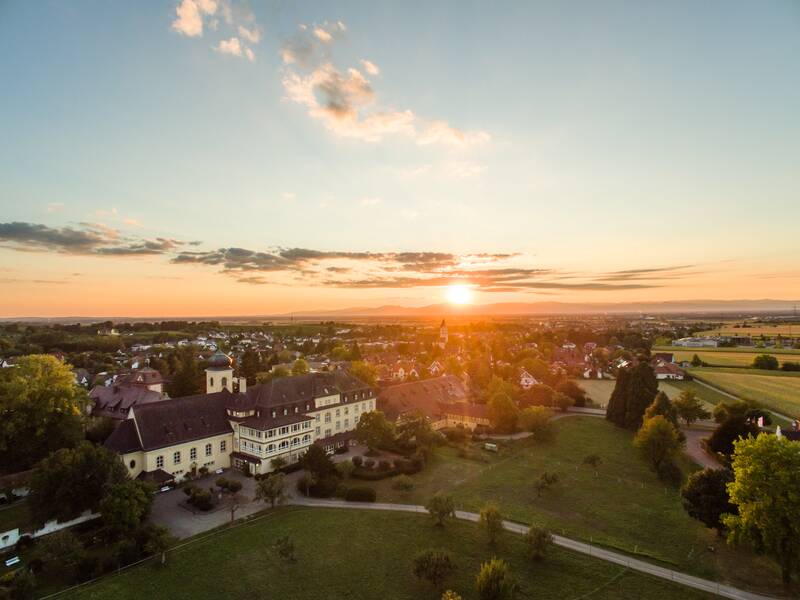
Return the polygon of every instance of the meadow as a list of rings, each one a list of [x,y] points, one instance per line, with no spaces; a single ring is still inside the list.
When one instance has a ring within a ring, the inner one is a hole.
[[[742,586],[758,582],[767,589],[779,590],[780,583],[775,564],[744,550],[733,550],[683,511],[677,489],[665,486],[632,449],[632,433],[616,427],[601,418],[571,416],[556,421],[557,435],[552,443],[536,443],[531,439],[502,443],[498,455],[483,451],[474,445],[464,458],[449,447],[439,449],[431,464],[421,473],[414,476],[415,488],[406,492],[393,489],[391,480],[374,482],[379,501],[424,504],[437,490],[453,494],[458,509],[477,511],[487,502],[496,503],[507,518],[520,522],[542,524],[561,534],[591,542],[672,568]],[[558,473],[560,482],[538,498],[533,485],[544,471]],[[596,470],[583,464],[584,457],[590,454],[600,455],[601,463]],[[699,468],[686,458],[680,464],[685,474]]]
[[[769,324],[759,323],[742,327],[740,323],[729,323],[710,330],[704,331],[697,334],[699,336],[727,335],[730,336],[747,336],[754,337],[763,335],[768,336],[774,336],[778,335],[787,336],[795,336],[800,335],[800,324],[796,323],[792,324],[787,323],[775,324]]]
[[[781,364],[785,362],[800,362],[800,350],[786,349],[777,350],[773,349],[739,348],[720,348],[716,349],[702,348],[687,348],[667,346],[654,347],[653,352],[673,352],[675,362],[691,361],[695,355],[710,366],[731,367],[750,367],[755,357],[762,354],[774,355]]]
[[[450,522],[443,528],[435,527],[427,516],[403,513],[289,507],[280,509],[238,527],[226,529],[169,552],[166,567],[155,566],[154,561],[106,578],[68,596],[72,598],[130,600],[216,597],[229,599],[276,598],[331,599],[438,599],[442,593],[412,575],[412,559],[419,552],[428,548],[445,549],[452,554],[457,569],[443,587],[457,591],[465,599],[475,598],[474,581],[481,563],[495,556],[506,560],[520,584],[519,598],[556,599],[585,598],[600,599],[624,598],[699,599],[708,595],[629,571],[622,567],[556,548],[540,563],[527,560],[521,536],[506,532],[495,547],[489,547],[481,530],[474,523]],[[296,548],[297,562],[284,561],[272,550],[276,539],[289,535]]]

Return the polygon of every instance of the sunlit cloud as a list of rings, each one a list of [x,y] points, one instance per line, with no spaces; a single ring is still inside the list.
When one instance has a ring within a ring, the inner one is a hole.
[[[203,17],[215,14],[217,7],[217,3],[213,0],[181,0],[180,4],[176,8],[176,17],[172,24],[172,29],[181,34],[190,37],[198,37],[203,35]]]
[[[56,213],[61,211],[64,207],[64,203],[60,202],[52,202],[48,203],[45,209],[45,212],[50,213]]]
[[[363,197],[360,201],[360,205],[364,207],[375,206],[382,203],[382,199],[379,197]]]
[[[221,40],[215,49],[224,54],[229,54],[235,56],[242,56],[242,50],[240,42],[238,38],[234,37],[227,40]]]
[[[360,62],[366,73],[373,76],[376,76],[380,74],[380,69],[377,65],[370,61],[365,59],[361,59]]]

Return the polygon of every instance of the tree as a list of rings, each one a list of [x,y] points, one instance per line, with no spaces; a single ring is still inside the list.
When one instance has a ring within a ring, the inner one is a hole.
[[[439,589],[446,578],[452,574],[455,569],[455,565],[450,553],[442,550],[429,549],[419,553],[414,557],[413,564],[413,573],[419,579],[423,579],[429,582],[434,588]]]
[[[106,528],[112,537],[129,537],[142,523],[149,513],[153,500],[152,494],[147,485],[140,481],[128,479],[122,482],[111,485],[106,489],[105,494],[99,505],[99,510]]]
[[[407,443],[412,441],[416,442],[418,446],[428,448],[432,446],[437,437],[432,428],[430,422],[426,416],[420,412],[416,412],[409,415],[404,416],[402,422],[398,425],[397,430],[398,438]]]
[[[77,517],[85,510],[97,511],[107,489],[128,479],[126,469],[116,454],[102,447],[96,446],[88,442],[84,442],[73,449],[67,448],[57,451],[39,463],[32,473],[29,484],[31,492],[28,501],[34,520],[41,525],[49,519],[64,521]]]
[[[695,392],[691,390],[683,390],[673,402],[673,405],[678,414],[679,418],[683,419],[688,427],[695,421],[709,418],[710,414],[704,407],[703,403],[697,396]]]
[[[682,444],[677,429],[662,415],[658,415],[645,421],[634,439],[634,445],[657,473],[663,463],[670,460],[680,448]]]
[[[673,403],[663,391],[659,391],[656,395],[653,401],[647,408],[644,414],[644,420],[648,419],[658,415],[662,416],[674,426],[678,431],[680,426],[678,412]]]
[[[282,473],[272,473],[266,477],[262,478],[256,482],[256,487],[255,500],[260,501],[269,502],[272,509],[278,504],[283,503],[286,498],[285,491],[285,475]]]
[[[296,549],[293,540],[288,536],[284,536],[277,539],[274,548],[279,557],[285,561],[291,563],[296,561]]]
[[[571,398],[573,401],[574,406],[582,407],[586,405],[587,399],[587,391],[574,381],[568,379],[563,381],[556,386],[556,391],[561,393]]]
[[[681,490],[682,504],[689,516],[700,521],[709,528],[715,529],[720,536],[724,528],[722,518],[723,514],[736,514],[736,507],[730,501],[727,485],[733,481],[733,472],[727,469],[715,469],[708,468],[691,474]]]
[[[300,466],[320,479],[337,474],[336,466],[321,446],[317,444],[312,444],[306,452],[300,457],[299,462]]]
[[[631,374],[630,370],[623,368],[618,371],[614,389],[609,399],[605,418],[620,427],[625,427],[625,416],[627,404],[627,400],[630,392]]]
[[[742,416],[732,416],[727,419],[717,427],[708,439],[707,444],[709,449],[726,457],[730,457],[733,453],[734,449],[734,444],[737,440],[756,436],[760,433],[758,427]]]
[[[534,434],[534,439],[539,440],[546,440],[553,437],[554,429],[550,420],[552,416],[552,412],[548,409],[542,406],[532,406],[525,409],[520,413],[519,422],[521,428]]]
[[[338,474],[344,479],[349,479],[355,469],[355,464],[350,460],[346,460],[336,464],[335,467]]]
[[[537,494],[537,498],[541,497],[542,493],[554,485],[559,481],[559,477],[557,473],[544,472],[534,484],[534,489]]]
[[[83,418],[89,402],[86,390],[74,384],[74,378],[69,366],[51,355],[31,355],[21,357],[14,368],[0,369],[0,460],[0,472],[16,472],[26,470],[54,450],[73,447],[83,439]]]
[[[792,575],[800,570],[800,521],[797,517],[800,513],[800,479],[796,476],[800,471],[800,444],[790,441],[783,437],[762,434],[755,438],[748,438],[736,442],[732,462],[734,481],[727,485],[731,503],[738,508],[738,515],[723,516],[723,523],[729,530],[729,542],[735,544],[748,542],[758,551],[773,557],[780,565],[784,584],[788,586],[791,582]]]
[[[357,341],[354,341],[350,348],[349,355],[349,359],[352,361],[362,361],[362,355]]]
[[[531,526],[525,535],[524,539],[529,556],[533,561],[538,561],[542,560],[554,542],[553,538],[549,531],[543,528]]]
[[[356,439],[361,443],[367,445],[370,451],[374,451],[379,447],[387,445],[393,441],[394,435],[394,426],[386,420],[383,412],[379,411],[371,411],[362,414],[356,426],[355,435]]]
[[[252,385],[256,384],[258,374],[262,369],[260,353],[250,348],[249,348],[242,354],[241,365],[241,375],[245,377],[248,385]]]
[[[75,577],[79,562],[85,557],[86,553],[84,546],[75,534],[71,530],[65,529],[44,537],[39,544],[39,555],[46,570],[68,581],[72,581]]]
[[[312,474],[308,472],[304,472],[298,480],[297,485],[298,490],[302,491],[308,498],[311,488],[316,485],[318,481],[316,477]]]
[[[285,458],[280,457],[276,457],[271,460],[270,464],[273,470],[277,471],[285,467],[287,463]]]
[[[658,383],[652,366],[646,360],[640,360],[631,372],[630,386],[627,400],[625,416],[625,427],[630,430],[635,431],[641,427],[645,411],[653,401],[658,391]]]
[[[516,428],[519,410],[516,404],[509,396],[504,393],[497,393],[491,397],[487,406],[489,419],[494,429],[499,432],[504,432],[508,433],[513,432]]]
[[[762,354],[755,357],[752,364],[753,368],[757,369],[770,370],[777,370],[779,367],[779,361],[775,356],[767,354]]]
[[[439,492],[429,499],[425,507],[433,519],[436,526],[444,526],[446,519],[455,517],[455,507],[453,497]]]
[[[457,593],[451,590],[446,590],[442,595],[440,600],[463,600],[463,598]]]
[[[148,525],[148,531],[147,540],[144,546],[145,553],[149,555],[161,555],[160,562],[162,566],[166,565],[166,552],[173,540],[173,539],[166,527],[155,525]]]
[[[293,376],[306,374],[310,372],[310,368],[308,362],[301,358],[299,358],[293,362],[291,373]]]
[[[480,600],[513,600],[519,587],[511,575],[507,564],[501,559],[492,558],[490,561],[482,564],[478,575],[476,578],[476,591]]]
[[[566,412],[569,407],[573,405],[574,401],[571,397],[557,391],[552,398],[553,407],[557,408],[562,412]]]
[[[480,510],[479,523],[481,528],[485,530],[489,545],[495,545],[503,529],[503,518],[498,508],[492,504],[487,504]]]
[[[12,600],[29,600],[35,597],[36,593],[36,579],[32,571],[25,566],[16,572],[11,580],[11,584],[9,588],[9,598]]]
[[[168,391],[170,396],[174,398],[198,394],[203,393],[203,377],[194,350],[188,347],[180,351],[179,363],[171,381],[168,383]]]
[[[357,360],[350,364],[349,372],[356,378],[370,386],[376,386],[377,372],[374,366],[360,360]]]
[[[703,365],[703,361],[699,358],[698,354],[695,353],[692,358],[690,363],[692,367],[699,367]]]
[[[534,384],[533,387],[524,394],[524,398],[529,404],[548,407],[552,406],[552,399],[554,392],[553,388],[545,384]]]

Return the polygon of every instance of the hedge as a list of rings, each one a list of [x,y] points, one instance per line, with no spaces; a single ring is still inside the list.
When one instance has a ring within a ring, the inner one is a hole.
[[[376,493],[374,489],[366,487],[350,487],[345,494],[345,501],[364,502],[376,502]]]

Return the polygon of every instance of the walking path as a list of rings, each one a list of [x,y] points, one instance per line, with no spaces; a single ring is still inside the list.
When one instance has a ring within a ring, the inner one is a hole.
[[[702,591],[737,600],[771,600],[772,597],[754,593],[661,567],[611,551],[557,535],[553,535],[554,543],[561,547],[596,558],[624,566],[632,570],[687,586]],[[427,514],[425,507],[417,505],[382,503],[358,503],[335,500],[320,500],[304,498],[293,498],[290,503],[298,506],[408,512]],[[506,530],[519,534],[525,534],[528,530],[528,526],[504,520],[503,525]],[[455,515],[458,519],[474,522],[478,522],[480,516],[476,513],[456,510]]]

